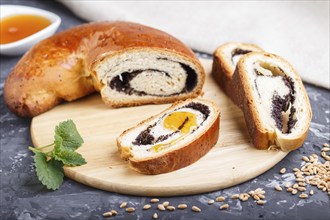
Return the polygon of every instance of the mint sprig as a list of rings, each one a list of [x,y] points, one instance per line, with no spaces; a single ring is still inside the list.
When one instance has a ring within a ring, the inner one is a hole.
[[[76,126],[72,120],[68,120],[63,122],[62,122],[55,128],[55,132],[54,141],[52,144],[37,148],[29,147],[29,149],[35,153],[34,158],[35,165],[38,178],[44,186],[45,185],[48,189],[55,190],[59,188],[63,181],[64,175],[64,171],[63,169],[64,165],[71,166],[77,166],[81,165],[86,164],[86,162],[82,155],[74,151],[77,149],[83,144],[83,140],[76,128]],[[42,149],[48,148],[52,147],[52,150],[48,151],[42,151]]]
[[[63,163],[54,159],[47,160],[47,155],[41,152],[35,152],[34,160],[38,177],[38,178],[42,183],[44,185],[49,189],[53,189],[54,190],[58,189],[61,184],[62,184],[64,175],[63,172]]]

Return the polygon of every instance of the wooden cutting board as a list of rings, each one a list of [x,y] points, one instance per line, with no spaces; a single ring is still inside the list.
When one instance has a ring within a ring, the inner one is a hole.
[[[203,59],[201,60],[206,70],[207,74],[203,98],[212,100],[219,104],[221,111],[220,136],[217,144],[208,154],[195,163],[185,168],[170,173],[150,176],[140,174],[130,169],[125,161],[121,160],[116,145],[116,138],[126,129],[134,126],[139,122],[165,109],[170,104],[162,105],[148,105],[136,107],[113,109],[106,107],[101,100],[100,95],[93,95],[74,102],[62,104],[43,114],[32,119],[31,132],[32,140],[35,146],[42,146],[53,142],[54,128],[59,122],[69,119],[74,121],[85,142],[78,150],[87,161],[86,165],[75,167],[65,167],[65,175],[74,180],[87,185],[104,190],[126,194],[149,196],[169,196],[194,194],[218,190],[241,183],[257,176],[268,170],[285,157],[288,154],[281,151],[257,150],[251,145],[243,115],[240,109],[233,104],[214,81],[210,74],[212,61]]]

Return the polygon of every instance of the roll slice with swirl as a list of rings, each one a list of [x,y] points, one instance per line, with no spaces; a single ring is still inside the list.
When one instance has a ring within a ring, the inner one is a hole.
[[[262,149],[266,149],[273,145],[275,145],[284,151],[290,151],[300,147],[303,143],[307,135],[312,115],[310,103],[303,84],[299,76],[291,65],[284,59],[276,55],[263,52],[253,52],[246,55],[239,60],[237,67],[233,76],[233,85],[235,90],[238,94],[238,101],[241,105],[244,113],[245,119],[252,141],[256,148]]]
[[[230,42],[224,44],[220,46],[214,51],[213,56],[212,76],[221,87],[227,96],[231,97],[232,101],[237,105],[239,105],[235,96],[237,93],[233,89],[232,83],[232,79],[237,63],[242,56],[251,52],[262,52],[263,50],[258,46],[253,44],[243,43]]]
[[[219,134],[220,113],[218,106],[214,103],[206,100],[198,99],[188,99],[188,100],[175,103],[170,107],[162,112],[142,122],[136,126],[125,131],[117,138],[117,145],[123,159],[128,160],[131,168],[143,174],[158,174],[170,172],[192,164],[206,154],[217,142]]]
[[[4,90],[4,98],[8,108],[21,117],[32,117],[47,111],[63,101],[71,101],[85,96],[96,91],[100,92],[103,100],[110,107],[132,106],[150,103],[167,103],[197,97],[201,92],[205,77],[204,69],[192,50],[170,35],[157,29],[130,22],[98,22],[77,26],[59,33],[37,44],[24,55],[6,79]]]

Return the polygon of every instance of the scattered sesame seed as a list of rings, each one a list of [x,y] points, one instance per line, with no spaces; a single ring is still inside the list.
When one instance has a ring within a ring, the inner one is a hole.
[[[308,195],[304,193],[300,194],[299,197],[303,199],[308,198]]]
[[[302,192],[307,190],[306,189],[305,187],[304,187],[298,187],[297,189]]]
[[[112,212],[108,211],[108,212],[103,213],[103,217],[111,217],[112,216]]]
[[[192,206],[192,211],[197,212],[201,212],[201,209],[200,208],[196,206]]]
[[[174,211],[175,209],[175,207],[173,206],[167,206],[166,209],[170,211]]]
[[[151,208],[151,205],[149,204],[147,204],[143,206],[143,210],[146,210]]]
[[[329,147],[325,147],[320,150],[322,151],[329,151],[330,149]]]
[[[262,194],[258,194],[258,197],[261,199],[265,199],[265,196]]]
[[[299,172],[300,170],[297,168],[293,168],[294,173],[295,172]]]
[[[229,208],[229,204],[224,204],[220,206],[219,209],[221,210],[228,209]]]
[[[247,201],[249,198],[250,197],[244,196],[242,199],[243,202]]]
[[[304,182],[306,180],[303,178],[296,178],[296,181],[299,182]]]
[[[264,200],[258,200],[256,203],[259,205],[263,205],[267,202]]]
[[[159,199],[155,198],[154,198],[150,200],[151,203],[155,203],[159,202]]]
[[[225,200],[225,197],[221,196],[217,197],[216,200],[217,202],[221,202]]]
[[[214,204],[215,201],[212,199],[208,201],[208,203],[209,205]]]
[[[178,209],[183,209],[187,208],[187,205],[185,204],[179,204],[178,207]]]
[[[161,211],[164,211],[165,209],[164,205],[162,204],[158,204],[157,208]]]
[[[275,185],[275,190],[280,191],[282,191],[282,189],[279,185]]]
[[[123,202],[120,204],[120,208],[125,208],[127,206],[127,202]]]
[[[310,161],[308,157],[304,156],[302,158],[303,161],[308,162]]]
[[[129,212],[130,213],[135,211],[135,208],[133,207],[128,207],[127,209],[126,207],[126,212]]]

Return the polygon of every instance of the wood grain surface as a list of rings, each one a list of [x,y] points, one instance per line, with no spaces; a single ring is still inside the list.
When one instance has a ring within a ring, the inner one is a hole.
[[[146,175],[140,174],[130,169],[125,161],[121,160],[116,145],[116,138],[125,130],[135,125],[141,121],[167,108],[170,104],[162,105],[149,105],[134,107],[114,109],[106,107],[97,93],[74,102],[62,104],[43,114],[33,118],[31,125],[31,133],[33,144],[37,147],[52,143],[54,136],[54,128],[59,122],[69,119],[74,121],[85,142],[78,150],[87,161],[86,165],[75,167],[65,167],[65,176],[86,185],[104,190],[126,194],[149,196],[164,196],[187,195],[213,191],[232,186],[256,177],[271,168],[285,157],[287,153],[281,151],[265,150],[257,150],[251,145],[244,119],[243,114],[222,91],[212,78],[210,74],[212,61],[203,59],[201,61],[207,72],[203,98],[212,100],[219,104],[221,112],[220,136],[217,144],[208,154],[195,163],[185,168],[170,173],[158,175]]]

